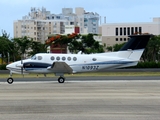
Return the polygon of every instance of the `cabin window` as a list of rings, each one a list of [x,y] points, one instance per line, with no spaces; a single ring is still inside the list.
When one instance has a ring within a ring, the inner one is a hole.
[[[91,60],[95,61],[98,59],[94,58]]]
[[[60,60],[60,59],[59,55],[57,58],[56,56],[56,60]]]
[[[75,57],[73,57],[73,60],[76,61],[78,59]]]
[[[42,56],[38,56],[38,60],[42,60]]]
[[[70,61],[71,59],[71,57],[68,57],[67,60]]]
[[[53,55],[51,58],[51,60],[54,60],[55,59]]]
[[[67,59],[64,57],[62,57],[62,60],[65,61]]]

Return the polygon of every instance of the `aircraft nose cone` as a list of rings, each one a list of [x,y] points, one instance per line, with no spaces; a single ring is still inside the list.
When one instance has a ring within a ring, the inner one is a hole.
[[[6,70],[7,68],[8,70],[11,68],[11,64],[9,64],[6,66]]]

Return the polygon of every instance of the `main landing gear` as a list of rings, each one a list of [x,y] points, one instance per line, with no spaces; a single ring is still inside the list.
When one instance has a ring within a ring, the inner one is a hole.
[[[65,78],[61,76],[58,78],[58,82],[60,83],[64,83],[65,82]]]

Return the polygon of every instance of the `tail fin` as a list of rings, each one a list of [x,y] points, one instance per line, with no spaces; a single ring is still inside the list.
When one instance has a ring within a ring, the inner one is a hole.
[[[143,34],[141,35],[132,35],[128,36],[130,37],[129,41],[118,51],[130,50],[134,50],[143,49],[146,47],[149,40],[153,35],[151,34]]]
[[[142,34],[138,35],[131,35],[129,36],[130,38],[128,42],[118,51],[118,56],[124,58],[126,58],[134,60],[139,60],[145,48],[146,47],[149,40],[153,35],[151,34]]]

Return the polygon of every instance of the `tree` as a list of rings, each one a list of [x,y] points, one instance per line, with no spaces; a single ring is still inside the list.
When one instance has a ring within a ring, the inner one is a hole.
[[[9,35],[6,33],[7,32],[2,30],[2,36],[0,36],[0,52],[2,60],[2,64],[3,64],[4,58],[8,58],[8,63],[9,61],[9,55],[11,55],[12,47],[12,43],[9,39]]]
[[[47,52],[47,48],[46,44],[43,44],[39,42],[35,41],[32,40],[30,45],[31,51],[30,50],[29,55],[33,56],[34,55],[37,53],[46,53]]]
[[[81,51],[86,54],[95,53],[99,53],[104,52],[104,48],[103,50],[104,46],[102,45],[100,45],[98,41],[94,40],[93,35],[94,34],[90,34],[86,35],[82,35],[81,37],[81,35],[77,37],[78,38],[72,40],[69,44],[69,50],[72,52],[76,53],[80,51]]]
[[[22,59],[23,59],[27,56],[24,55],[29,51],[26,50],[29,50],[31,43],[31,39],[25,36],[25,37],[20,38],[16,38],[12,39],[14,43],[14,47],[15,47],[14,51],[16,51],[20,54]]]
[[[108,46],[106,49],[109,51],[119,51],[122,47],[123,45],[124,47],[125,41],[124,43],[118,44],[116,44],[112,46]]]
[[[145,50],[142,56],[143,61],[159,61],[160,49],[160,35],[156,35],[154,36],[149,40],[148,45],[147,45]]]

